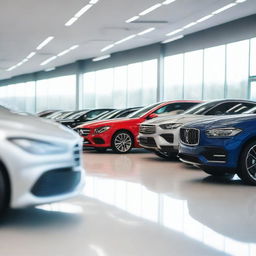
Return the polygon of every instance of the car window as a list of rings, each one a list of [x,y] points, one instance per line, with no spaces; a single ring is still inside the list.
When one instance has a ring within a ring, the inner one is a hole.
[[[209,115],[228,115],[239,114],[244,112],[253,106],[254,105],[249,103],[233,102],[227,102],[218,105],[207,112],[204,114]]]
[[[198,103],[191,103],[193,102],[188,103],[184,102],[182,103],[175,103],[169,104],[159,109],[154,112],[155,113],[159,115],[165,113],[173,114],[177,114],[180,113],[181,110],[186,110],[190,108],[196,104]]]
[[[106,114],[108,111],[106,110],[94,110],[92,111],[91,111],[87,113],[85,113],[87,114],[83,116],[83,120],[91,120],[95,118],[100,115]]]
[[[116,115],[115,119],[116,118],[126,117],[136,111],[134,110],[128,110],[130,111],[123,112],[117,115]]]
[[[143,108],[129,115],[129,118],[138,118],[143,116],[148,112],[160,104],[158,103],[154,103],[156,104],[153,104],[149,106]]]

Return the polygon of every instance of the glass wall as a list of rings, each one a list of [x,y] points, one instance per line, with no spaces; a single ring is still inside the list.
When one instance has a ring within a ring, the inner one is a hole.
[[[83,76],[81,90],[77,93],[83,96],[76,100],[76,75],[72,75],[22,83],[12,84],[0,87],[0,104],[18,111],[33,113],[49,109],[75,110],[78,105],[84,108],[98,108],[105,107],[122,108],[138,106],[145,106],[153,103],[157,101],[167,100],[190,99],[201,99],[208,100],[226,98],[250,98],[250,95],[255,93],[250,88],[250,82],[255,81],[256,75],[256,38],[246,40],[190,52],[185,52],[164,58],[164,72],[159,71],[158,59],[134,63],[127,65],[111,67],[110,68],[86,73]],[[158,80],[161,81],[158,75],[164,73],[163,85],[158,85]],[[157,98],[157,90],[163,92],[163,97]],[[82,102],[75,102],[81,98]]]
[[[157,59],[153,60],[112,68],[86,73],[84,74],[83,95],[83,108],[93,108],[110,107],[121,108],[139,106],[147,105],[157,101]]]
[[[36,111],[38,112],[49,109],[73,110],[75,110],[76,106],[76,75],[71,75],[69,76],[65,76],[42,80],[37,81],[36,88]]]
[[[165,58],[164,63],[164,100],[181,99],[183,98],[184,89],[183,86],[183,82],[184,84],[183,77],[184,73],[183,71],[184,61],[184,57],[183,53],[178,55],[170,56]]]
[[[241,98],[248,99],[250,94],[249,78],[255,76],[256,76],[256,37],[250,40],[246,40],[219,46],[191,52],[187,52],[177,55],[169,56],[165,57],[164,64],[164,100],[177,99],[203,99],[208,100],[226,98]]]

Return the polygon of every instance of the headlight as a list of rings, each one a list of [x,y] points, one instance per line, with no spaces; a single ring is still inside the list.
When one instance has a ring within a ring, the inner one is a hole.
[[[178,123],[170,123],[161,125],[159,126],[163,129],[176,129],[182,126],[184,124]]]
[[[30,153],[35,154],[41,155],[48,154],[56,154],[65,152],[68,149],[60,145],[58,145],[48,142],[37,140],[26,138],[9,138],[9,140],[17,146]]]
[[[240,133],[243,130],[236,128],[217,128],[215,129],[211,129],[206,131],[206,133],[207,137],[212,138],[219,138],[232,137]]]
[[[110,126],[105,126],[97,128],[94,130],[95,135],[96,134],[100,134],[105,132],[110,129]]]

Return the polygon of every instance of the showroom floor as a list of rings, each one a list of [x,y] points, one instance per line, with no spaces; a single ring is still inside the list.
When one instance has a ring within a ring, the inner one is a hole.
[[[170,162],[162,160],[149,153],[139,151],[126,155],[117,155],[110,152],[105,154],[97,154],[93,152],[85,152],[85,165],[87,172],[87,184],[83,195],[68,201],[49,205],[45,205],[32,209],[10,211],[9,215],[2,221],[0,236],[1,255],[8,256],[52,256],[130,256],[211,255],[236,255],[251,256],[256,255],[256,197],[255,188],[243,185],[238,179],[230,180],[218,180],[208,177],[202,172],[178,162]]]

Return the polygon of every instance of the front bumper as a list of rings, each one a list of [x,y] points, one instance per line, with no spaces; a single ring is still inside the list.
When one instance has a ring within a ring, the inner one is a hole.
[[[6,145],[5,152],[6,156],[4,161],[10,177],[11,187],[11,195],[10,208],[21,208],[36,205],[54,202],[70,198],[80,193],[85,183],[85,172],[82,166],[81,141],[77,141],[70,140],[67,144],[67,151],[58,154],[42,155],[31,154],[10,143],[11,144]],[[10,156],[10,155],[15,156],[15,162]]]
[[[178,157],[179,157],[181,161],[195,165],[196,165],[202,168],[214,169],[215,168],[224,169],[231,172],[235,171],[237,168],[240,151],[239,143],[231,138],[225,139],[209,139],[201,140],[199,146],[189,146],[182,143],[180,144]]]
[[[144,148],[157,151],[172,153],[178,153],[179,143],[179,129],[171,130],[166,130],[162,129],[158,126],[156,126],[156,133],[152,134],[144,134],[140,133],[138,137],[139,144]]]

